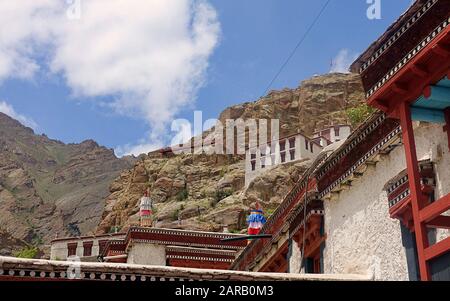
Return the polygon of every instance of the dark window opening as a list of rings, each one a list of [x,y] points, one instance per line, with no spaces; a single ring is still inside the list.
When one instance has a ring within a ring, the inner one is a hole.
[[[280,153],[281,161],[283,163],[285,163],[286,159],[286,153],[284,152],[282,153]]]
[[[253,172],[256,168],[256,161],[251,161],[251,166]]]
[[[305,138],[305,147],[307,151],[308,149],[309,141]]]
[[[104,252],[106,245],[108,241],[109,240],[100,240],[99,243],[99,254],[102,254]]]
[[[251,154],[251,159],[256,159],[256,154],[251,153],[253,154]]]
[[[284,140],[280,142],[280,151],[284,151],[285,149],[285,143],[286,143]]]
[[[335,136],[339,136],[340,134],[340,128],[341,127],[337,126],[334,128],[335,134]]]
[[[290,148],[295,148],[295,138],[289,140],[289,144]]]
[[[305,259],[305,272],[311,274],[319,274],[323,273],[323,256],[322,247],[309,257]]]
[[[93,242],[91,241],[87,241],[89,242],[83,242],[83,256],[91,256],[92,254],[92,250]]]
[[[290,160],[294,160],[295,158],[295,150],[291,150],[290,153]]]
[[[68,257],[73,256],[75,256],[76,255],[77,243],[68,243]]]

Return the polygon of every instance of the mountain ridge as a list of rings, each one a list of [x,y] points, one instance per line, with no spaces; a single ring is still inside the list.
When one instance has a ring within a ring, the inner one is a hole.
[[[0,229],[9,234],[11,239],[40,247],[50,242],[55,236],[76,235],[92,233],[92,229],[99,223],[102,210],[102,200],[108,193],[109,183],[123,170],[132,166],[135,159],[129,157],[118,159],[114,154],[113,150],[99,145],[94,141],[89,139],[79,143],[66,144],[60,141],[48,138],[45,134],[36,135],[32,129],[23,125],[6,114],[0,113]]]

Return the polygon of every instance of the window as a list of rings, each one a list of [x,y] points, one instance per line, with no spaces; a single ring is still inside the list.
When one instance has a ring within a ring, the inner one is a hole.
[[[251,166],[253,172],[256,168],[256,161],[251,161]]]
[[[295,150],[290,150],[290,158],[291,162],[293,160],[295,160]]]
[[[87,242],[83,242],[83,255],[84,257],[88,256],[91,256],[92,254],[92,250],[93,242],[91,241],[85,241]]]
[[[283,163],[287,162],[286,161],[286,153],[284,152],[282,153],[280,153],[281,161]]]
[[[108,241],[109,240],[100,240],[99,243],[99,254],[102,254],[104,252],[106,245]]]
[[[251,157],[252,161],[254,159],[256,159],[256,154],[253,154],[252,152]]]
[[[313,151],[313,147],[314,145],[312,141],[311,144],[311,148],[310,146],[311,152],[312,154],[314,150]]]
[[[291,148],[295,148],[295,138],[293,138],[289,140],[289,147]]]
[[[340,126],[335,126],[334,130],[335,132],[335,136],[339,136],[340,134]]]
[[[261,168],[265,168],[266,167],[265,164],[265,158],[261,158]]]
[[[68,255],[67,255],[68,257],[73,256],[75,256],[76,255],[77,243],[68,243],[67,247],[68,249]]]
[[[305,138],[305,147],[307,151],[308,149],[309,142],[307,138]]]
[[[280,142],[280,151],[284,151],[285,149],[286,141],[284,140]]]

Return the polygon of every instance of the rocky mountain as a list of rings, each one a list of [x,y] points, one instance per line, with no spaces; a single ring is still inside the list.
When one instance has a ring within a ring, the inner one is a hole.
[[[86,234],[92,232],[101,220],[104,205],[103,200],[109,193],[109,184],[124,170],[132,167],[135,159],[131,158],[117,159],[112,150],[100,146],[90,139],[79,144],[66,144],[49,138],[44,135],[36,135],[32,129],[25,127],[17,121],[4,114],[0,114],[0,246],[9,245],[9,249],[3,249],[2,254],[14,250],[14,246],[34,245],[41,247],[46,244],[57,235],[62,236]],[[4,244],[6,240],[10,244]]]
[[[249,208],[256,200],[260,200],[268,215],[272,212],[310,164],[308,161],[280,165],[254,179],[248,188],[244,187],[244,165],[243,156],[235,155],[217,155],[195,154],[171,155],[154,152],[139,157],[133,168],[123,172],[110,185],[110,194],[107,198],[102,220],[96,232],[100,233],[122,230],[131,225],[138,223],[138,201],[146,189],[150,189],[150,195],[155,203],[155,227],[161,227],[215,231],[221,231],[225,228],[234,232],[242,231],[245,227],[245,219]],[[298,88],[271,92],[266,96],[254,102],[249,102],[233,106],[223,111],[219,118],[224,125],[226,119],[272,119],[276,118],[280,120],[280,137],[301,131],[311,136],[315,129],[334,124],[348,124],[346,110],[359,105],[364,99],[364,92],[358,75],[348,74],[328,74],[303,81]]]

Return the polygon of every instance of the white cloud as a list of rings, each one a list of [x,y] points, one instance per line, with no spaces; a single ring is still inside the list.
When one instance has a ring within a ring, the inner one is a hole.
[[[209,58],[217,45],[220,34],[220,27],[215,9],[205,0],[81,0],[81,19],[71,20],[65,16],[68,6],[63,0],[22,0],[19,6],[16,1],[0,0],[0,80],[10,77],[30,78],[42,67],[62,75],[75,96],[85,96],[104,100],[104,96],[114,98],[108,105],[118,113],[146,120],[150,128],[150,134],[145,140],[144,146],[158,145],[166,140],[167,126],[182,108],[194,103],[198,90],[204,83]],[[42,66],[43,56],[47,64]],[[143,148],[135,147],[139,151]]]
[[[349,72],[350,65],[357,59],[358,55],[359,54],[353,53],[351,53],[350,50],[346,49],[341,49],[334,59],[333,58],[332,66],[330,72],[347,73]]]
[[[124,156],[133,155],[137,156],[140,154],[146,154],[152,151],[162,148],[165,145],[160,141],[154,141],[153,139],[152,143],[150,143],[146,140],[145,139],[141,139],[138,143],[134,145],[130,144],[119,146],[114,150],[115,154],[120,157]]]
[[[24,125],[33,129],[37,129],[37,124],[34,120],[16,112],[13,107],[4,101],[0,101],[0,112],[5,114],[18,121]]]

